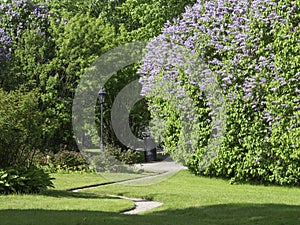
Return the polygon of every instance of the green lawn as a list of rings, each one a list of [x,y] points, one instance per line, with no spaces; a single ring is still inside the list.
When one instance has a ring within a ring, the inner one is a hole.
[[[51,224],[56,225],[63,224],[74,225],[85,224],[86,218],[96,217],[95,218],[101,217],[104,212],[107,215],[112,215],[130,209],[134,207],[134,203],[130,201],[126,200],[109,197],[98,194],[88,193],[74,193],[65,190],[88,185],[99,184],[107,181],[97,174],[55,174],[51,176],[57,179],[54,180],[55,189],[51,189],[41,194],[31,195],[0,195],[0,225],[30,225],[41,224],[46,225]]]
[[[79,187],[91,185],[96,184],[100,184],[106,182],[106,180],[101,176],[97,174],[95,174],[91,173],[93,174],[51,174],[51,177],[56,178],[53,181],[55,188],[55,190],[65,190]]]
[[[0,210],[1,225],[35,225],[39,224],[52,225],[174,225],[183,225],[187,224],[198,225],[294,225],[300,224],[300,188],[254,186],[248,185],[231,185],[226,181],[218,179],[212,179],[194,176],[187,171],[182,171],[166,181],[152,186],[136,187],[121,185],[112,185],[99,187],[76,193],[70,193],[62,190],[90,184],[106,182],[96,174],[57,174],[55,183],[58,189],[47,192],[43,195],[0,196],[1,205]],[[151,211],[138,215],[122,215],[117,212],[132,207],[132,203],[124,200],[109,199],[102,194],[114,194],[151,199],[163,202],[163,206]]]

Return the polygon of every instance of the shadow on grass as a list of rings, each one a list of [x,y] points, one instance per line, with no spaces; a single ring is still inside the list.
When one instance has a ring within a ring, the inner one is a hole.
[[[118,199],[115,197],[113,197],[90,193],[77,192],[73,192],[61,190],[48,190],[41,193],[39,194],[42,195],[52,197],[63,198],[67,197],[68,198],[76,198],[93,199]]]
[[[187,225],[185,224],[194,225],[293,225],[300,224],[300,206],[279,205],[269,204],[228,204],[224,205],[216,205],[176,210],[169,210],[154,212],[143,215],[122,215],[115,213],[107,213],[96,211],[67,211],[45,210],[0,210],[1,225],[61,225],[133,225]]]

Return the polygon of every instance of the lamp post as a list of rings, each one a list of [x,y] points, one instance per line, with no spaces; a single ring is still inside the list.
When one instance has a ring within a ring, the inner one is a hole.
[[[105,99],[105,97],[107,93],[102,89],[100,89],[98,93],[98,97],[100,105],[101,113],[100,131],[100,151],[103,152],[103,106]]]

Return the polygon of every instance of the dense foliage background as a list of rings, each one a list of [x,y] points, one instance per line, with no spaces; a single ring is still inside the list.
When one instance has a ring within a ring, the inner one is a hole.
[[[158,1],[92,0],[88,1],[52,0],[0,0],[0,82],[1,108],[0,167],[29,165],[35,162],[33,155],[37,153],[45,153],[49,156],[66,150],[77,151],[77,148],[72,129],[71,111],[73,99],[78,82],[85,71],[95,60],[105,52],[112,48],[134,40],[147,40],[160,33],[166,20],[179,16],[184,12],[185,6],[195,2],[190,0],[185,2],[177,1]],[[115,137],[111,126],[109,109],[118,92],[129,82],[138,78],[136,64],[121,71],[109,81],[105,87],[108,93],[104,114],[105,132],[105,142],[113,144],[118,149],[126,150]],[[137,135],[141,128],[149,119],[149,115],[145,101],[139,103],[131,113],[131,124],[134,131]],[[90,143],[91,147],[96,147],[87,136],[86,141]]]
[[[122,151],[127,149],[115,138],[110,119],[110,108],[116,96],[125,85],[139,78],[148,102],[142,101],[132,110],[130,123],[136,136],[147,126],[151,117],[165,119],[164,133],[158,125],[156,133],[164,134],[164,147],[179,161],[184,161],[195,174],[226,177],[238,181],[299,185],[300,127],[299,105],[300,99],[300,30],[300,2],[290,0],[240,0],[189,0],[185,1],[173,0],[91,0],[87,1],[73,0],[0,0],[0,168],[15,166],[29,166],[39,161],[33,156],[46,153],[50,156],[59,152],[59,158],[67,158],[62,167],[70,164],[70,168],[79,168],[82,159],[72,153],[69,160],[68,152],[77,150],[72,128],[72,102],[78,82],[85,71],[97,58],[110,49],[135,40],[151,41],[148,47],[148,54],[143,60],[140,70],[138,65],[129,66],[118,72],[105,86],[108,93],[104,114],[105,132],[105,142]],[[226,125],[213,114],[211,108],[216,105],[215,98],[209,95],[208,88],[216,88],[216,82],[226,104]],[[222,131],[223,137],[217,147],[208,154],[207,146],[214,130]],[[164,92],[156,92],[157,84],[168,80],[166,88],[172,96],[171,100],[165,98]],[[193,64],[207,65],[201,69],[201,78],[195,76]],[[205,159],[215,158],[208,167]],[[182,101],[187,94],[189,102]],[[183,122],[183,117],[192,120]],[[207,78],[213,76],[212,81]]]

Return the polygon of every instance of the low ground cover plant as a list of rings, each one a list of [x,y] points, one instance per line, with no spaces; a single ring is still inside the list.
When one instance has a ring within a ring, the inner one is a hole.
[[[39,193],[46,190],[49,187],[54,187],[52,182],[53,178],[51,178],[49,174],[44,172],[43,170],[33,166],[29,167],[30,168],[22,167],[14,168],[0,169],[0,194],[13,194],[11,193],[22,194]]]

